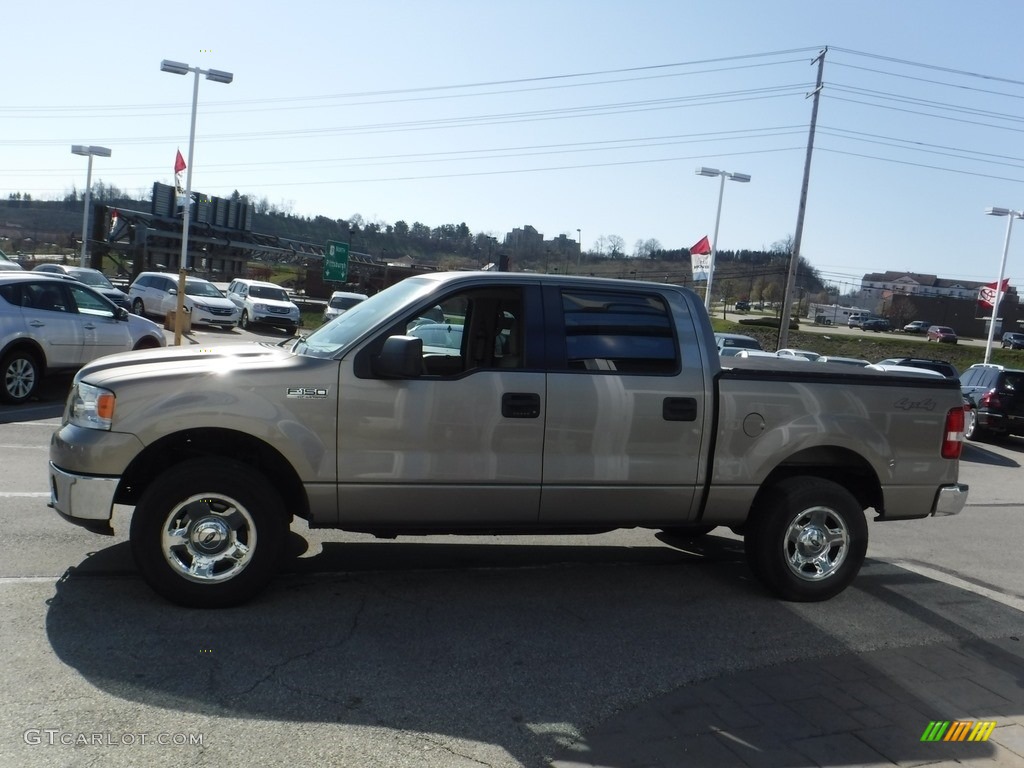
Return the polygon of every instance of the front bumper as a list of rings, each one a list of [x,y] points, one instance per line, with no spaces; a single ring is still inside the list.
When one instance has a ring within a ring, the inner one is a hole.
[[[255,323],[283,327],[296,328],[299,323],[299,317],[255,310],[252,316],[252,322]]]
[[[954,515],[960,513],[966,504],[967,500],[969,487],[965,484],[958,484],[941,487],[937,493],[932,512],[934,516],[941,516]]]
[[[191,312],[191,323],[210,326],[235,327],[239,321],[239,315],[237,312],[229,315],[221,314],[215,314],[206,309],[198,307],[194,307]]]
[[[114,498],[120,478],[81,475],[64,471],[50,461],[49,466],[51,498],[49,506],[64,517],[74,521],[110,521],[112,514]]]

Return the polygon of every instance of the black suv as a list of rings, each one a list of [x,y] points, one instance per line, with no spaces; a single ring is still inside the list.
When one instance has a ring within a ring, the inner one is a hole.
[[[980,440],[990,436],[1024,435],[1024,370],[1008,369],[1003,366],[988,364],[976,364],[967,369],[961,377],[961,390],[966,400],[970,402],[971,408],[966,411],[965,437],[970,440]]]
[[[1002,337],[1002,348],[1020,349],[1024,349],[1024,333],[1016,332],[1005,332]]]
[[[880,361],[879,364],[892,365],[926,369],[935,371],[948,378],[958,378],[959,374],[955,366],[946,361],[920,358],[892,358]]]

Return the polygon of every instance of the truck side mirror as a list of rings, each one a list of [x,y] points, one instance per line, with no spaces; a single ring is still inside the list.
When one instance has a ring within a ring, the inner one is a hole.
[[[423,343],[422,338],[398,335],[387,338],[384,343],[380,353],[373,360],[372,369],[374,374],[383,378],[415,378],[421,375],[423,367]]]

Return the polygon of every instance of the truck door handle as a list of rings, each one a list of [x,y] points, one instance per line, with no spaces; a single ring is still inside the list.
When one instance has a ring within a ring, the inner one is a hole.
[[[535,393],[503,393],[502,398],[502,416],[506,418],[538,418],[540,414],[540,395]]]
[[[697,415],[697,402],[696,398],[684,397],[666,397],[663,402],[663,419],[667,421],[696,421]]]

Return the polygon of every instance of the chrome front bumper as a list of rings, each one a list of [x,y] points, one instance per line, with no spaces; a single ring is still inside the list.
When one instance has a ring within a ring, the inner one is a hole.
[[[966,504],[967,500],[969,487],[963,483],[950,486],[945,486],[940,488],[937,494],[932,512],[933,515],[938,516],[954,515],[960,513]]]
[[[50,485],[51,495],[50,506],[63,516],[75,520],[108,521],[112,518],[113,500],[120,478],[101,477],[80,475],[65,472],[50,462]]]

